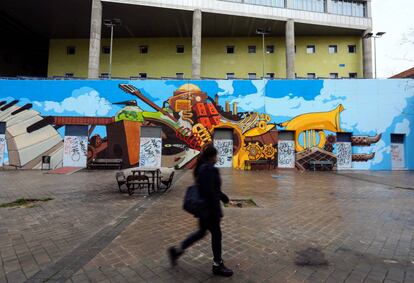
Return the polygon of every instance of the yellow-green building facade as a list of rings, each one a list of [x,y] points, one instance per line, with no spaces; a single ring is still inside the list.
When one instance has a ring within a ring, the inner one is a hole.
[[[231,78],[250,79],[266,77],[271,78],[372,78],[372,39],[366,36],[372,31],[371,1],[367,0],[204,0],[92,0],[89,24],[80,26],[77,33],[66,29],[49,38],[48,76],[66,76],[96,78],[102,77],[123,78],[184,78],[198,79],[203,78],[222,79]],[[113,35],[112,56],[112,69],[109,64],[111,35]]]
[[[202,38],[201,67],[201,76],[205,78],[227,78],[227,74],[234,73],[236,78],[249,78],[249,74],[254,75],[258,78],[263,76],[263,60],[265,66],[265,77],[270,77],[273,73],[275,78],[286,78],[286,50],[284,37],[270,37],[265,39],[265,55],[263,59],[262,37],[242,37],[212,38]],[[191,38],[115,38],[113,44],[113,54],[112,77],[137,77],[144,74],[150,78],[175,77],[181,72],[185,78],[191,78],[192,62],[192,49]],[[318,77],[328,78],[337,74],[341,78],[347,78],[355,74],[361,79],[363,75],[362,40],[359,36],[305,36],[296,38],[296,76],[306,78],[310,74],[314,74]],[[51,39],[49,49],[48,76],[65,76],[65,74],[72,74],[77,77],[88,77],[88,67],[89,39]],[[100,61],[100,74],[104,76],[109,72],[109,54],[104,52],[109,49],[109,40],[105,38],[102,42]],[[315,53],[308,53],[306,48],[310,45],[315,46]],[[227,46],[234,46],[234,54],[227,54]],[[177,46],[184,46],[184,53],[177,53]],[[68,54],[67,49],[72,47],[76,48],[74,54]],[[146,46],[148,53],[141,53],[140,47]],[[336,53],[330,53],[330,47],[336,46]],[[355,50],[351,47],[353,53],[350,53],[350,46],[356,46]],[[270,53],[271,46],[273,46],[274,53]],[[254,53],[248,53],[253,51],[252,46],[256,49]]]

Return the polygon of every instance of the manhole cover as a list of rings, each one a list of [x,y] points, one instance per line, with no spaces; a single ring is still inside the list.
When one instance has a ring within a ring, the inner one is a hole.
[[[251,199],[232,199],[231,198],[230,203],[224,205],[225,207],[236,208],[245,208],[254,207],[258,207],[256,203]]]

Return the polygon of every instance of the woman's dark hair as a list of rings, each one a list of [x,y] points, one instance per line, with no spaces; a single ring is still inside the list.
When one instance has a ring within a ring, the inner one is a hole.
[[[218,152],[216,148],[212,145],[208,145],[208,146],[204,148],[202,152],[199,154],[196,165],[193,172],[194,176],[197,177],[200,166],[207,162],[212,158],[217,155]]]

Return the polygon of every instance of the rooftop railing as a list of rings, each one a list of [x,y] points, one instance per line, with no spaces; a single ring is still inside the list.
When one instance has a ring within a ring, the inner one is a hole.
[[[360,17],[366,17],[366,2],[359,0],[293,0],[292,5],[294,6],[288,6],[286,0],[220,0],[220,1],[254,5],[261,6],[265,6],[279,8],[284,8],[314,12],[327,13],[349,16]],[[327,1],[330,1],[330,5],[327,5]],[[327,10],[328,6],[330,6],[330,11]]]

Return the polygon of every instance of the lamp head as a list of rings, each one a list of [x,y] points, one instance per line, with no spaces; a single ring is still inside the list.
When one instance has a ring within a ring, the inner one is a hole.
[[[386,32],[377,32],[376,35],[378,37],[382,37]]]
[[[106,27],[110,27],[112,25],[112,21],[108,19],[104,19],[104,21],[103,22]]]
[[[118,18],[114,18],[112,21],[113,24],[117,26],[120,26],[121,24],[121,20]]]
[[[362,37],[365,38],[370,38],[374,36],[375,35],[371,32],[367,33]]]

